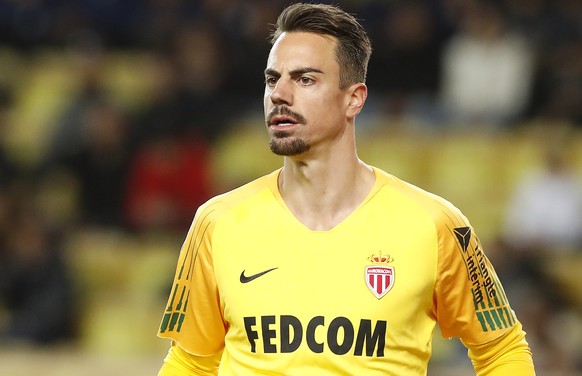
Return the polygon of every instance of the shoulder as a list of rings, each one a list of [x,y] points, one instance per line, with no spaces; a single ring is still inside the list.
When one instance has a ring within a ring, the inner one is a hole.
[[[196,214],[197,221],[201,220],[215,222],[229,213],[234,211],[243,207],[248,207],[251,202],[255,204],[260,200],[266,197],[273,198],[272,190],[277,188],[277,178],[279,169],[269,174],[263,176],[244,185],[227,192],[214,197],[210,199],[202,205],[201,205]]]
[[[397,196],[402,203],[407,206],[408,210],[414,210],[427,216],[437,227],[444,224],[449,224],[453,227],[466,226],[468,222],[467,218],[463,214],[453,203],[442,197],[392,175],[378,168],[374,168],[376,172],[377,177],[382,180],[383,185],[382,189],[388,194]]]

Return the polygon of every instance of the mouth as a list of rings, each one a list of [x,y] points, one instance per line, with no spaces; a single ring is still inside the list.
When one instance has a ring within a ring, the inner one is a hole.
[[[290,116],[284,115],[277,115],[279,116],[274,116],[268,121],[269,126],[282,127],[287,127],[292,126],[298,124],[298,121],[294,118]]]

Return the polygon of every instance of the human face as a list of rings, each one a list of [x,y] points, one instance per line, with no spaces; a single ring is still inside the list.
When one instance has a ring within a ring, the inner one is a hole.
[[[281,35],[274,44],[269,55],[265,72],[264,112],[270,140],[269,146],[275,154],[286,156],[302,155],[325,143],[325,141],[339,137],[345,130],[346,108],[349,97],[346,90],[340,89],[339,76],[339,67],[336,57],[336,42],[335,38],[304,32],[286,32]]]

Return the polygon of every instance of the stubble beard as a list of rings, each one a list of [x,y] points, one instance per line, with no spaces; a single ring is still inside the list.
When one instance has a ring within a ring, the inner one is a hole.
[[[310,149],[310,145],[300,138],[293,137],[291,133],[285,130],[281,130],[273,133],[269,143],[270,150],[275,154],[281,156],[294,156],[302,154],[306,152]],[[306,119],[299,113],[293,111],[285,105],[281,105],[272,109],[266,118],[267,125],[271,123],[272,118],[277,115],[286,115],[294,119],[295,122],[299,123],[306,124]]]
[[[290,136],[287,132],[275,132],[269,142],[269,147],[272,152],[277,155],[282,156],[294,156],[302,154],[306,152],[310,149],[310,145],[305,142],[304,140]]]

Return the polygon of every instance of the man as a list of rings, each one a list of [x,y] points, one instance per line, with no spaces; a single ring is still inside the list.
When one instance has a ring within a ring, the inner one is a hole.
[[[181,251],[173,287],[158,335],[172,339],[172,346],[159,375],[423,375],[427,372],[432,334],[437,322],[445,337],[459,337],[467,347],[478,375],[534,375],[533,362],[524,332],[508,304],[500,283],[465,217],[449,203],[362,162],[357,156],[354,133],[355,119],[366,101],[365,75],[372,46],[364,30],[354,18],[334,6],[295,4],[285,9],[279,18],[265,72],[264,110],[271,151],[284,157],[283,168],[233,191],[211,199],[199,209]]]

